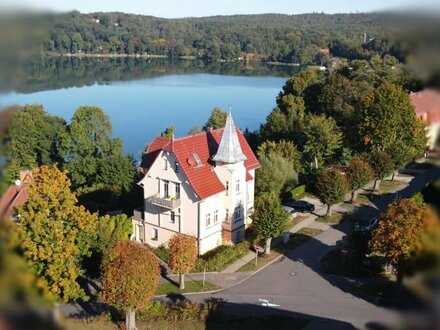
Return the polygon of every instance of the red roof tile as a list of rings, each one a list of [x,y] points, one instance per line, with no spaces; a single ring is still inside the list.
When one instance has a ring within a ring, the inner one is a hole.
[[[159,154],[159,150],[166,150],[172,152],[175,156],[183,172],[197,195],[202,199],[206,198],[220,192],[224,191],[225,188],[218,178],[213,168],[214,163],[210,160],[216,152],[224,129],[218,129],[173,140],[166,138],[158,137],[149,145],[142,164],[145,168],[149,168],[154,162]],[[243,152],[247,158],[244,163],[247,171],[254,169],[259,168],[260,164],[252,151],[242,133],[237,129],[239,141]],[[198,156],[201,164],[197,164],[196,157]],[[246,181],[251,180],[249,179],[250,174],[247,173]]]
[[[410,95],[411,101],[414,106],[416,114],[422,121],[429,124],[436,123],[440,123],[440,92],[436,90],[432,89],[426,89],[419,92],[411,93]]]
[[[20,206],[27,202],[28,196],[27,188],[29,184],[27,183],[23,183],[19,186],[15,185],[10,186],[3,195],[0,199],[0,220],[5,219],[10,219],[15,209]]]

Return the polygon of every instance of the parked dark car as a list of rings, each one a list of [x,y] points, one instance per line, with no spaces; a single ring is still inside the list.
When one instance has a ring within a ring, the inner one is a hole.
[[[296,201],[292,201],[287,205],[291,207],[300,212],[312,212],[315,210],[315,206],[313,204],[306,201],[300,200]]]

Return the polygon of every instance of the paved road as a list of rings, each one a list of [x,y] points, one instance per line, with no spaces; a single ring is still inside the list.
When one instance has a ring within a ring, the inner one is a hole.
[[[274,304],[280,305],[279,309],[299,313],[303,317],[314,319],[316,316],[330,320],[337,320],[350,323],[357,328],[366,328],[373,323],[380,324],[393,324],[399,320],[400,316],[396,312],[374,305],[341,290],[320,274],[318,268],[320,258],[330,251],[343,236],[347,230],[346,225],[339,225],[338,228],[331,228],[305,243],[289,253],[280,261],[263,270],[248,280],[231,288],[217,294],[190,296],[191,300],[202,301],[213,296],[223,298],[234,305],[236,314],[249,312],[248,306],[254,305],[259,298],[272,299]],[[436,168],[419,175],[405,188],[399,193],[399,197],[408,197],[419,191],[427,182],[440,177],[440,169]],[[369,214],[386,209],[387,205],[396,198],[396,194],[387,194],[375,200],[373,206],[358,210],[362,213]],[[323,327],[322,319],[317,324],[312,321],[310,329]],[[334,328],[341,328],[340,323]],[[242,311],[239,306],[243,306]]]
[[[397,314],[375,306],[340,290],[331,284],[317,272],[320,257],[329,251],[335,243],[345,235],[342,231],[332,228],[324,232],[287,254],[285,258],[262,271],[243,283],[212,296],[224,298],[229,302],[239,304],[255,304],[259,298],[270,299],[276,304],[280,304],[280,309],[303,314],[307,317],[317,316],[346,322],[363,329],[368,322],[388,323],[397,321]],[[191,300],[201,301],[210,297],[212,295],[189,296]]]

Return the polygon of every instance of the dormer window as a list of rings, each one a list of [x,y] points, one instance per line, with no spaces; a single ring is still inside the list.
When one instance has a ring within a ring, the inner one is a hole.
[[[175,161],[175,166],[174,167],[175,173],[179,173],[180,167],[177,161]]]
[[[195,161],[197,167],[201,166],[202,164],[201,160],[197,153],[193,152],[195,153],[192,153],[192,155]]]

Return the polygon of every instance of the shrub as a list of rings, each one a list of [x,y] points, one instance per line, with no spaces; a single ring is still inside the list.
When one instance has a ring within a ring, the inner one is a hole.
[[[194,303],[188,300],[179,300],[175,303],[156,301],[152,302],[149,307],[138,312],[136,316],[138,321],[148,321],[157,320],[178,321],[205,320],[209,315],[218,310],[223,300],[220,298],[213,298],[205,302],[204,304]]]
[[[169,255],[169,250],[164,246],[162,245],[157,248],[153,249],[154,253],[162,260],[167,263],[168,263]]]
[[[300,185],[290,191],[291,199],[292,199],[296,200],[301,198],[305,195],[306,189],[306,185]]]
[[[194,270],[196,272],[201,272],[204,268],[207,271],[221,271],[228,265],[237,259],[245,255],[249,252],[250,244],[247,240],[232,246],[227,246],[223,245],[216,248],[206,253],[198,258]]]

